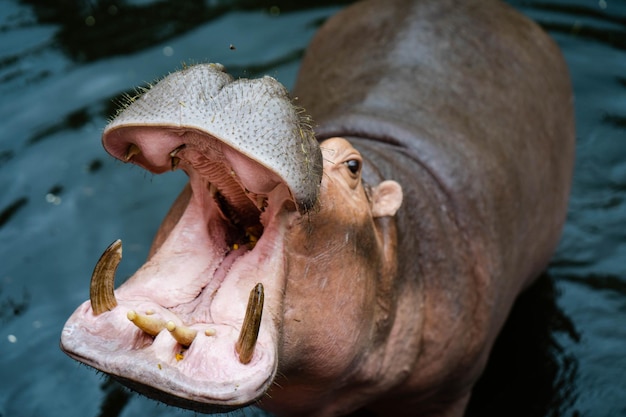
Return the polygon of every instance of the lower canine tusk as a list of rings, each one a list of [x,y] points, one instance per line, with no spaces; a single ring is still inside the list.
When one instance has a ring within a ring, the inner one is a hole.
[[[252,358],[257,340],[261,322],[264,299],[264,289],[262,283],[257,283],[255,287],[251,290],[244,320],[239,338],[235,346],[235,350],[239,356],[239,360],[242,364],[246,364],[250,362]]]
[[[195,338],[197,334],[197,330],[184,326],[177,326],[173,321],[169,321],[166,325],[167,330],[171,333],[172,337],[180,344],[185,347],[189,347]]]
[[[127,314],[127,318],[132,322],[140,329],[144,332],[152,336],[157,336],[165,327],[166,329],[166,324],[164,320],[148,315],[139,314],[133,310],[129,310]]]
[[[90,285],[90,299],[92,308],[94,315],[98,315],[102,313],[113,309],[117,304],[114,293],[114,285],[115,273],[122,257],[122,241],[118,239],[107,248],[101,256],[96,265],[93,272]]]

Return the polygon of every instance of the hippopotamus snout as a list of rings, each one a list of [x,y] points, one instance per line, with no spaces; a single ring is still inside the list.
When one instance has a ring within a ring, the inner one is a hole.
[[[126,162],[130,161],[154,173],[160,173],[176,168],[186,153],[191,158],[219,161],[238,178],[245,189],[257,194],[266,193],[280,181],[286,183],[299,209],[305,211],[313,207],[316,202],[322,172],[321,153],[306,114],[292,104],[284,87],[274,79],[268,76],[254,80],[243,79],[235,80],[218,63],[191,66],[169,75],[139,96],[128,100],[128,104],[105,128],[102,140],[105,149],[115,157]]]
[[[208,411],[227,406],[241,406],[258,399],[270,387],[278,366],[278,325],[286,279],[284,231],[301,215],[311,211],[318,202],[322,172],[321,151],[304,113],[292,105],[284,88],[272,78],[234,81],[217,63],[193,66],[168,76],[128,104],[105,129],[102,140],[107,151],[121,161],[134,163],[154,173],[181,168],[189,177],[189,183],[170,211],[154,241],[149,261],[117,290],[113,290],[114,274],[122,255],[121,241],[117,240],[105,252],[93,271],[90,299],[72,315],[63,332],[62,348],[70,355],[116,377],[135,389],[174,405]]]

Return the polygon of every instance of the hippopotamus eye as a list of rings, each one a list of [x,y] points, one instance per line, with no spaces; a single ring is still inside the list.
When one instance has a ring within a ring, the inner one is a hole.
[[[351,173],[357,175],[360,170],[361,166],[361,162],[359,160],[355,159],[350,159],[345,162],[346,166],[347,166]]]

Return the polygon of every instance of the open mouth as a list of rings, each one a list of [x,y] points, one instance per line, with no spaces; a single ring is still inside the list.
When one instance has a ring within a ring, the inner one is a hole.
[[[282,238],[291,221],[298,213],[288,190],[275,176],[253,161],[232,160],[222,152],[224,145],[204,137],[203,144],[210,152],[198,150],[193,139],[172,131],[175,149],[169,152],[172,166],[187,171],[190,180],[186,206],[159,248],[143,267],[117,290],[113,290],[114,274],[121,257],[122,245],[119,239],[107,249],[94,269],[89,302],[85,303],[79,316],[69,322],[64,331],[62,346],[71,356],[120,378],[135,389],[168,403],[199,409],[198,404],[190,405],[187,401],[229,406],[243,405],[255,400],[269,387],[276,370],[277,324],[275,318],[280,308],[279,295],[284,287],[284,270],[282,250]],[[126,149],[123,159],[137,158],[144,143],[142,139],[153,134],[150,130],[140,129],[134,143]],[[256,174],[243,181],[236,173],[254,169]],[[147,155],[142,163],[151,164]]]
[[[203,129],[180,125],[180,112],[175,123],[167,121],[144,123],[120,114],[125,123],[113,121],[103,135],[104,147],[116,158],[139,165],[155,173],[176,169],[184,170],[189,177],[189,184],[174,204],[157,235],[150,259],[119,288],[114,289],[114,275],[122,253],[121,241],[114,242],[104,253],[94,269],[89,299],[76,310],[63,329],[61,347],[70,356],[113,376],[137,391],[169,404],[206,412],[246,405],[260,399],[272,383],[278,366],[279,327],[287,273],[284,257],[285,234],[298,218],[312,206],[318,190],[288,182],[299,175],[290,166],[304,163],[301,177],[318,187],[321,176],[321,154],[314,161],[305,145],[319,154],[319,148],[310,132],[305,139],[299,125],[289,126],[289,120],[283,124],[299,134],[292,146],[307,152],[285,157],[285,143],[275,143],[267,148],[275,154],[269,155],[259,143],[257,130],[245,133],[253,144],[234,145]],[[220,68],[198,66],[210,76],[224,76]],[[132,117],[145,118],[146,103],[140,102],[139,110]],[[272,165],[281,158],[285,159],[287,168]],[[156,106],[164,103],[155,87]],[[320,169],[314,173],[307,165],[314,162]],[[229,130],[223,122],[215,129]],[[170,102],[180,107],[181,98]],[[246,120],[237,119],[237,124],[246,125]],[[217,116],[208,115],[206,120],[215,120]],[[167,109],[157,113],[173,113]],[[222,102],[220,109],[229,108]]]

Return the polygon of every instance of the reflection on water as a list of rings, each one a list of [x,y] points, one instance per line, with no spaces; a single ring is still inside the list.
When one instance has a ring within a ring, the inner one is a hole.
[[[273,15],[333,5],[347,4],[351,1],[324,0],[320,1],[268,1],[224,0],[205,1],[201,0],[188,0],[184,2],[162,2],[106,1],[84,2],[67,1],[51,3],[47,1],[25,0],[23,3],[32,5],[38,24],[53,24],[61,26],[54,37],[60,48],[75,62],[93,61],[137,52],[186,33],[201,25],[207,24],[223,15],[235,10],[246,11],[263,11]]]
[[[131,275],[145,257],[153,233],[185,179],[177,174],[157,177],[111,160],[99,145],[100,130],[115,110],[116,98],[179,67],[182,62],[222,61],[234,75],[250,77],[268,73],[291,87],[300,57],[316,27],[347,1],[240,1],[212,0],[177,2],[143,0],[78,2],[74,1],[4,0],[0,12],[0,314],[0,416],[128,416],[193,415],[140,398],[64,356],[58,349],[59,330],[73,309],[87,297],[88,278],[101,250],[117,237],[125,238],[125,258],[118,271],[121,278]],[[624,230],[626,215],[626,3],[615,1],[516,0],[510,2],[546,28],[561,46],[570,66],[576,96],[577,160],[571,204],[563,240],[548,272],[520,299],[494,349],[492,358],[469,406],[467,416],[626,416],[625,374],[626,314],[626,236]],[[250,409],[232,415],[264,415]]]

